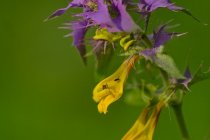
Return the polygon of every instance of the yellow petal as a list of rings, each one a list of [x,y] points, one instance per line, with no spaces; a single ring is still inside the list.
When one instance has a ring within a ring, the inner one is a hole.
[[[125,51],[127,51],[129,47],[133,45],[136,41],[130,38],[132,37],[129,35],[128,35],[126,36],[120,40],[120,44],[122,48],[123,47]]]
[[[123,47],[125,51],[127,51],[129,47],[133,45],[135,41],[135,40],[131,40],[127,42]]]
[[[93,91],[93,99],[95,102],[99,102],[98,107],[99,112],[102,113],[106,113],[109,105],[114,102],[120,98],[123,92],[123,87],[128,75],[128,74],[133,66],[135,61],[139,58],[137,57],[139,56],[135,55],[123,62],[119,68],[115,71],[115,73],[108,77],[103,80],[97,84]]]
[[[100,28],[102,29],[97,29],[96,32],[95,37],[94,35],[93,39],[98,40],[105,40],[111,42],[111,43],[121,38],[121,33],[113,33],[109,32],[106,28]]]
[[[102,113],[106,114],[107,113],[107,109],[109,105],[118,99],[119,98],[116,98],[112,95],[108,95],[108,96],[100,101],[98,105],[98,110],[101,114]]]
[[[164,106],[165,105],[164,101],[159,101],[159,102],[155,107],[155,108],[149,106],[145,108],[137,120],[132,127],[122,139],[123,140],[152,140],[154,132],[159,116],[161,110]]]
[[[120,45],[123,46],[124,46],[125,43],[130,39],[130,35],[128,35],[124,37],[120,40]]]

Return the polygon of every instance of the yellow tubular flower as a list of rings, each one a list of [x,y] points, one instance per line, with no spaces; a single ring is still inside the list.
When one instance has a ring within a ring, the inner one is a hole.
[[[123,87],[129,73],[135,62],[139,57],[138,55],[134,55],[123,62],[119,68],[115,71],[115,73],[103,80],[99,83],[96,86],[93,91],[93,100],[98,103],[98,111],[105,114],[107,113],[107,109],[110,104],[114,102],[120,98],[123,92]]]
[[[124,50],[127,51],[129,47],[133,45],[136,41],[130,38],[132,37],[129,35],[126,36],[120,40],[120,46],[123,47]]]
[[[95,40],[105,40],[110,42],[111,43],[121,38],[122,37],[121,33],[113,33],[109,32],[106,28],[100,28],[102,29],[97,29],[94,37],[92,38]]]
[[[154,107],[149,106],[145,108],[137,120],[132,127],[122,139],[123,140],[152,140],[154,132],[160,113],[161,109],[165,106],[165,102],[162,100],[163,101],[159,101],[159,103]]]

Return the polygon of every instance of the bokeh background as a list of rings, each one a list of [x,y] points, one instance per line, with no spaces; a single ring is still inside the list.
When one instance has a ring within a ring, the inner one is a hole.
[[[10,1],[2,0],[0,6],[0,41],[1,50],[0,83],[0,140],[105,140],[119,140],[133,124],[142,109],[138,107],[129,106],[125,103],[123,98],[111,106],[107,115],[98,114],[96,106],[92,99],[92,90],[96,83],[94,79],[94,58],[90,57],[86,68],[83,64],[75,48],[72,47],[72,39],[62,37],[69,32],[57,29],[64,21],[68,21],[70,17],[67,13],[65,16],[49,22],[43,22],[44,19],[56,9],[64,6],[69,2],[66,0],[36,0],[32,1],[24,0],[16,0]],[[160,24],[172,19],[174,24],[178,23],[182,25],[174,30],[189,33],[186,35],[167,43],[167,52],[171,53],[180,69],[184,70],[188,60],[192,71],[195,71],[202,61],[207,69],[210,64],[210,26],[203,26],[184,14],[170,12],[166,10],[158,10],[153,16],[153,23]],[[210,140],[210,80],[199,83],[192,87],[190,93],[186,95],[184,102],[184,114],[192,140]],[[173,112],[170,108],[164,110],[161,114],[155,134],[155,140],[180,140],[180,135]],[[210,6],[208,0],[181,0],[177,0],[176,3],[189,9],[204,22],[210,24]]]

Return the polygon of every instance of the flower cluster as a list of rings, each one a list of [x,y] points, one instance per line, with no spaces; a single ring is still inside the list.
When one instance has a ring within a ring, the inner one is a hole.
[[[49,16],[47,20],[63,15],[67,11],[76,8],[82,9],[82,12],[72,15],[72,17],[76,20],[66,24],[65,28],[71,30],[70,34],[73,38],[73,45],[76,47],[85,63],[87,58],[90,54],[94,54],[97,59],[97,66],[98,70],[103,69],[109,64],[108,62],[114,54],[118,54],[119,57],[127,57],[120,66],[114,73],[97,84],[93,91],[93,100],[98,103],[98,112],[106,114],[109,106],[123,95],[123,92],[127,92],[127,96],[125,96],[125,101],[129,104],[135,104],[135,102],[142,102],[146,106],[133,126],[122,139],[125,140],[152,140],[154,131],[157,123],[159,115],[162,109],[167,106],[171,106],[176,110],[177,106],[181,106],[183,95],[189,91],[190,86],[202,80],[204,80],[210,77],[209,71],[203,72],[200,67],[196,73],[193,76],[187,66],[186,70],[184,74],[180,73],[180,72],[171,56],[165,53],[164,48],[165,44],[173,38],[183,35],[183,33],[170,32],[168,31],[170,22],[155,28],[153,33],[147,33],[150,19],[153,12],[160,8],[164,8],[174,12],[182,12],[192,17],[198,21],[188,10],[171,2],[170,0],[139,0],[139,2],[128,0],[73,0],[64,8],[59,9]],[[90,53],[87,53],[86,48],[87,46],[86,33],[95,30],[95,34],[94,35],[89,43],[92,47]],[[139,14],[135,17],[142,19],[144,26],[136,22],[137,20],[131,16],[132,12]],[[136,67],[132,82],[130,81],[126,81],[134,66]],[[188,136],[188,134],[183,134],[183,136]],[[180,124],[182,127],[186,128]]]

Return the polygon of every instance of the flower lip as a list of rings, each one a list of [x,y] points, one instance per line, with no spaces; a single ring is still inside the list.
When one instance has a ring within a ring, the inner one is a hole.
[[[140,57],[136,55],[129,58],[123,62],[119,68],[115,71],[115,73],[101,81],[101,82],[97,84],[93,91],[93,100],[96,102],[98,102],[98,111],[105,114],[107,113],[107,109],[110,104],[114,102],[120,98],[123,92],[123,87],[129,73],[135,62],[135,61]]]

